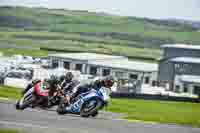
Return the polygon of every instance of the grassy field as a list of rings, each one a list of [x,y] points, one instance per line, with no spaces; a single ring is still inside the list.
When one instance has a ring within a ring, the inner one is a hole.
[[[126,119],[131,120],[138,120],[155,122],[164,123],[170,123],[177,124],[190,125],[196,127],[200,127],[200,104],[198,103],[177,102],[157,101],[144,100],[126,99],[112,99],[110,105],[108,106],[108,110],[112,112],[122,113],[127,115]],[[0,97],[4,97],[14,99],[16,99],[20,97],[20,89],[4,86],[0,86]]]
[[[12,87],[4,86],[1,85],[0,88],[0,97],[13,99],[17,99],[20,98],[21,94],[20,92],[23,91],[21,89]]]
[[[24,133],[24,132],[19,130],[13,129],[4,128],[0,128],[0,133]]]
[[[2,36],[0,39],[0,47],[9,47],[9,49],[7,48],[0,48],[0,51],[5,53],[5,55],[19,54],[35,56],[44,56],[48,55],[48,52],[43,50],[30,50],[33,49],[37,49],[41,47],[43,48],[47,48],[67,50],[72,50],[86,52],[92,52],[108,54],[112,54],[123,55],[127,56],[131,58],[148,59],[153,61],[161,57],[162,53],[163,52],[159,49],[147,48],[142,48],[138,46],[140,45],[133,47],[125,44],[129,43],[126,41],[115,40],[109,41],[109,39],[105,40],[97,39],[93,37],[88,37],[87,39],[83,38],[80,36],[72,34],[53,33],[47,32],[40,32],[40,33],[35,31],[29,32],[26,31],[22,32],[0,32],[0,36]]]
[[[13,48],[0,48],[0,52],[2,52],[5,56],[9,56],[13,55],[18,54],[26,56],[39,57],[47,56],[48,55],[48,51],[40,50],[35,50],[27,49]]]
[[[200,44],[200,32],[189,25],[161,20],[153,20],[145,18],[127,17],[116,16],[105,14],[95,13],[84,11],[74,11],[58,9],[33,8],[17,7],[0,7],[0,48],[8,46],[16,49],[16,53],[20,53],[26,51],[23,49],[20,51],[19,47],[27,46],[37,48],[41,47],[65,49],[68,50],[75,50],[87,52],[93,52],[113,54],[124,55],[133,58],[146,59],[144,58],[156,60],[162,56],[162,50],[160,49],[160,45],[168,43],[172,44],[175,43],[181,43]],[[40,56],[42,51],[34,51],[32,52],[24,52],[27,54]],[[5,54],[15,53],[4,50]]]
[[[189,125],[197,127],[200,127],[200,104],[198,103],[175,102],[157,101],[139,100],[131,99],[133,100],[127,99],[112,99],[111,105],[109,107],[109,111],[121,113],[123,113],[127,115],[126,119],[131,120],[138,120],[155,122],[164,123],[181,124],[185,125]]]

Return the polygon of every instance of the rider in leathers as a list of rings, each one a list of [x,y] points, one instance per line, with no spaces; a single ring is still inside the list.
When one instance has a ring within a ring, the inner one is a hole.
[[[98,90],[99,89],[102,87],[105,87],[109,89],[110,90],[114,83],[114,78],[112,76],[109,76],[105,77],[106,78],[96,80],[88,84],[87,83],[85,84],[79,84],[78,86],[74,87],[72,91],[73,91],[70,98],[70,101],[74,101],[72,100],[76,99],[76,97],[82,93],[84,93],[90,91],[92,89]]]
[[[55,99],[54,99],[57,92],[57,89],[60,89],[64,92],[62,93],[68,92],[72,92],[72,88],[78,83],[72,80],[74,76],[73,75],[71,72],[67,72],[66,74],[60,77],[55,76],[51,76],[50,79],[45,79],[45,83],[46,87],[45,88],[49,90],[49,94],[48,98],[45,99],[48,99],[48,106],[51,106],[54,102],[55,104]],[[29,84],[28,85],[22,93],[23,94],[25,93],[35,85],[43,80],[36,79],[34,80]]]

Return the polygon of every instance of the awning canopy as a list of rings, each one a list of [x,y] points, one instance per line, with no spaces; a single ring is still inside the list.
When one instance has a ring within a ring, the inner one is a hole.
[[[182,75],[180,78],[181,83],[182,82],[191,83],[199,83],[200,85],[200,76],[196,75]]]

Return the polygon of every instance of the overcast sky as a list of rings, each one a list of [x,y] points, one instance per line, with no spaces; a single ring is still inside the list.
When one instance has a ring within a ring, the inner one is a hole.
[[[159,18],[176,18],[181,19],[196,20],[200,21],[200,0],[0,0],[0,5],[11,5],[32,6],[36,6],[52,8],[63,8],[68,9],[85,10],[99,12],[105,12],[113,14],[121,15],[126,16],[136,16],[140,17]]]

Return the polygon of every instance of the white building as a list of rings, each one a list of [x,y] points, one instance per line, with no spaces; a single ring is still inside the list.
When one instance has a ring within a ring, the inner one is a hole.
[[[77,70],[81,72],[83,74],[90,74],[94,76],[103,76],[112,75],[118,79],[129,79],[141,81],[141,83],[148,84],[150,85],[155,84],[156,80],[157,80],[158,64],[152,63],[148,63],[136,61],[131,61],[127,59],[129,58],[122,56],[116,56],[100,54],[90,53],[60,53],[56,54],[49,54],[51,65],[55,68],[59,67],[63,68],[62,67],[69,70]]]

